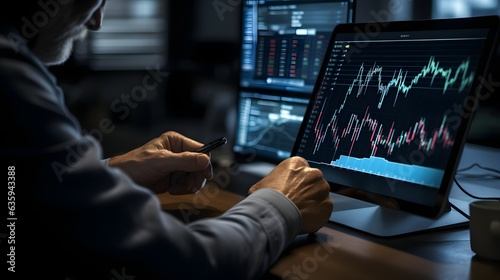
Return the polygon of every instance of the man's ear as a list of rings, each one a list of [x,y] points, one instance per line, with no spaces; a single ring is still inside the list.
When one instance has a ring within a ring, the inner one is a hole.
[[[96,11],[92,14],[91,18],[87,21],[86,26],[89,30],[93,31],[97,31],[102,27],[102,23],[104,14],[104,9],[106,1],[103,1],[102,3]]]

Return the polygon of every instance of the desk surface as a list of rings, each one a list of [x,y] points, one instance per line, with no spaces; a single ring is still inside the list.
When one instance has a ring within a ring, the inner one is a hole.
[[[500,262],[480,259],[471,251],[468,228],[448,229],[400,237],[382,238],[373,236],[332,223],[328,223],[314,235],[299,235],[295,241],[283,254],[276,264],[271,267],[265,279],[430,279],[500,279]],[[223,189],[212,183],[210,183],[196,195],[173,196],[164,194],[158,196],[163,208],[187,222],[193,219],[219,215],[241,200],[243,196]],[[478,146],[469,145],[464,152],[460,165],[460,169],[476,162],[488,166],[498,168],[500,160],[499,153],[493,156],[491,150]],[[465,177],[463,185],[476,195],[491,195],[500,196],[498,180],[474,181]],[[465,200],[464,204],[458,206],[468,214],[468,201],[472,200],[454,186],[449,196]],[[187,217],[179,214],[186,207],[197,214]]]

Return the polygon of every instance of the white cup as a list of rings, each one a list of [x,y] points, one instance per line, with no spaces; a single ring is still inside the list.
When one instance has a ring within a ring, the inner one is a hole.
[[[469,226],[470,232],[470,242],[472,251],[476,253],[477,256],[491,260],[500,260],[500,201],[486,200],[475,201],[469,204],[470,216]]]

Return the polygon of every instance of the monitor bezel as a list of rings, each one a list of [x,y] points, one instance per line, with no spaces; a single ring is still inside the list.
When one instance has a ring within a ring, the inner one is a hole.
[[[453,182],[453,178],[460,159],[463,148],[466,142],[467,135],[475,108],[466,108],[457,132],[456,137],[459,141],[452,146],[451,157],[444,171],[443,180],[435,197],[434,204],[430,206],[416,203],[343,185],[330,181],[331,192],[377,204],[384,203],[384,207],[392,207],[387,205],[396,205],[395,209],[431,218],[438,218],[446,211],[450,209],[448,198]],[[469,96],[474,97],[475,92],[483,87],[478,77],[487,77],[490,61],[495,51],[498,32],[499,16],[482,16],[478,17],[445,19],[439,19],[380,22],[376,31],[410,31],[447,29],[451,30],[477,28],[488,28],[489,32],[485,41],[484,50],[480,58]],[[366,27],[372,23],[352,23],[337,25],[332,34],[327,50],[327,54],[331,53],[337,34],[342,33],[355,33],[361,30],[371,30]],[[307,125],[307,118],[311,113],[315,102],[310,102],[293,148],[291,156],[297,155],[301,141],[301,137],[304,133]],[[325,73],[328,63],[329,56],[326,55],[318,77],[322,77]],[[318,78],[310,100],[314,100],[321,85],[321,79]]]

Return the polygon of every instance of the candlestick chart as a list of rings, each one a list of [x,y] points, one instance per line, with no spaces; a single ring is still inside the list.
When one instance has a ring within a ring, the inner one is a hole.
[[[436,49],[426,48],[425,44],[399,44],[397,48],[392,44],[390,49],[382,43],[377,47],[357,55],[352,56],[349,62],[345,61],[342,54],[348,51],[349,44],[339,45],[331,54],[315,98],[303,139],[307,139],[308,145],[301,145],[300,153],[312,161],[337,167],[438,187],[452,147],[456,140],[456,131],[461,122],[460,112],[454,110],[469,94],[475,76],[476,60],[473,51],[475,42],[463,42],[459,44],[445,43],[454,48],[454,54],[448,54],[445,48]],[[410,171],[403,174],[393,171],[403,168]]]

